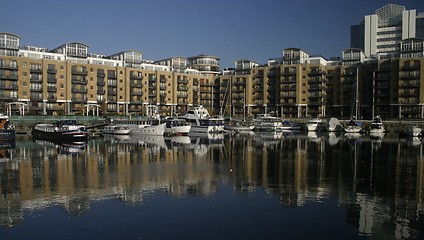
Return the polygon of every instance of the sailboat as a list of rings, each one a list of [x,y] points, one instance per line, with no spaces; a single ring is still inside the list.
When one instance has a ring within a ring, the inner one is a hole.
[[[246,132],[251,131],[254,129],[254,125],[250,124],[246,122],[246,115],[245,109],[246,103],[245,105],[246,94],[244,89],[243,104],[243,120],[241,121],[237,121],[230,119],[230,121],[224,125],[224,130],[228,131],[237,132]]]
[[[344,129],[346,133],[361,133],[359,132],[363,131],[362,126],[363,125],[362,122],[357,121],[356,116],[358,116],[359,112],[358,106],[359,104],[359,100],[358,102],[359,96],[358,98],[359,94],[359,68],[357,68],[356,75],[356,82],[355,101],[355,114],[347,124]]]

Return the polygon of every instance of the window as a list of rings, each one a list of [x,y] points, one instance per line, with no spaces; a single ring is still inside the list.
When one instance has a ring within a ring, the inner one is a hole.
[[[64,75],[60,75],[60,79],[63,79],[64,77]]]
[[[23,72],[23,75],[24,77],[27,76],[27,72]]]
[[[27,67],[27,62],[23,62],[22,65],[23,67]]]
[[[64,69],[64,66],[62,65],[60,65],[60,69]]]
[[[27,82],[23,82],[23,86],[27,86]]]
[[[64,84],[60,84],[60,88],[64,88]]]

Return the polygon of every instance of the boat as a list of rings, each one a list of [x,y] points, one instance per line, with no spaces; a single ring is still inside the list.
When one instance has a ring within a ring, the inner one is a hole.
[[[232,120],[228,123],[230,124],[225,124],[224,127],[225,130],[233,132],[245,132],[254,130],[255,126],[245,121],[236,121]]]
[[[187,123],[184,119],[176,118],[167,118],[163,121],[166,123],[165,131],[165,135],[172,136],[187,136],[190,131],[191,127],[191,125]]]
[[[43,123],[39,123],[35,124],[32,128],[32,136],[37,139],[41,139],[53,141],[66,142],[70,141],[75,142],[82,141],[86,141],[88,137],[88,133],[86,129],[85,125],[79,124],[77,120],[69,119],[59,120],[52,124]]]
[[[115,125],[108,125],[104,127],[103,132],[104,134],[121,135],[129,135],[131,131],[131,130],[127,125],[117,124]]]
[[[308,131],[318,131],[320,130],[322,126],[322,122],[321,119],[317,118],[313,118],[315,119],[310,119],[306,125]]]
[[[385,132],[385,128],[383,123],[381,117],[377,116],[375,117],[374,117],[371,123],[369,131],[371,132],[369,133],[383,133]]]
[[[258,114],[256,118],[253,120],[254,124],[254,127],[255,131],[274,132],[282,131],[282,128],[283,124],[281,119],[277,117],[273,116],[269,114]]]
[[[399,136],[404,137],[421,137],[422,135],[422,128],[416,125],[409,125],[407,129],[399,134],[401,135]]]
[[[346,125],[344,128],[345,132],[348,133],[359,133],[363,131],[362,127],[363,125],[363,123],[359,121],[358,122],[354,116]]]
[[[326,128],[328,132],[335,132],[344,131],[344,129],[340,122],[337,118],[332,117],[328,122]]]
[[[207,109],[200,105],[201,106],[190,107],[186,113],[186,114],[178,118],[183,119],[191,125],[190,133],[220,133],[224,132],[224,118],[219,116],[217,117],[211,117]]]
[[[359,68],[357,68],[356,73],[356,84],[355,82],[356,90],[354,96],[354,108],[351,110],[354,110],[354,114],[351,119],[347,124],[345,127],[345,132],[348,133],[359,133],[363,131],[362,127],[363,123],[358,121],[357,122],[356,116],[358,116],[359,112],[359,86],[358,82],[359,72]]]
[[[15,127],[14,125],[10,123],[8,115],[0,114],[0,140],[14,140],[16,137],[16,132]]]
[[[286,120],[282,122],[282,128],[281,126],[282,131],[300,131],[302,129],[302,125],[298,123],[294,122],[290,122]]]
[[[126,125],[131,131],[129,135],[144,135],[163,136],[165,132],[165,127],[166,123],[162,123],[160,119],[159,111],[157,106],[153,105],[146,105],[147,112],[147,116],[145,118],[138,120],[131,120],[133,119],[125,120],[119,119],[115,120],[116,124]]]

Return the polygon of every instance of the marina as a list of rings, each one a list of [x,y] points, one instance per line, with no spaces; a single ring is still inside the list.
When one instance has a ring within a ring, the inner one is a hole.
[[[423,171],[424,147],[422,138],[401,138],[395,134],[387,134],[378,139],[366,134],[351,136],[344,133],[313,132],[253,132],[249,134],[198,134],[194,136],[156,136],[108,135],[89,139],[85,144],[66,144],[35,140],[28,136],[17,136],[16,146],[2,149],[0,165],[0,188],[2,195],[0,219],[0,235],[6,239],[22,239],[29,231],[34,239],[70,239],[81,238],[114,239],[118,238],[131,239],[167,239],[171,237],[181,239],[199,239],[207,235],[212,239],[269,239],[281,234],[291,238],[326,238],[329,231],[335,239],[371,239],[383,235],[390,239],[424,238],[424,218],[423,196],[424,186],[421,180]],[[303,225],[301,230],[292,226]]]

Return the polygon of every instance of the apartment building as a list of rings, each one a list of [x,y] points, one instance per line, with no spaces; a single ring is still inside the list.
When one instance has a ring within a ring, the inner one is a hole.
[[[281,58],[271,59],[264,65],[245,59],[234,62],[235,69],[219,69],[219,58],[207,55],[201,55],[189,58],[175,57],[154,62],[143,59],[143,53],[138,51],[125,51],[108,56],[90,53],[87,44],[75,42],[64,44],[50,51],[45,48],[31,46],[19,47],[20,36],[0,32],[0,111],[11,114],[54,115],[144,115],[147,105],[153,104],[160,107],[161,115],[166,116],[185,113],[190,105],[203,105],[213,114],[220,114],[233,117],[253,117],[260,113],[271,113],[286,118],[332,117],[349,118],[354,114],[354,106],[358,105],[360,118],[370,118],[376,114],[386,118],[424,118],[424,62],[424,40],[420,38],[408,38],[400,41],[396,58],[369,58],[362,49],[350,48],[342,51],[341,58],[328,60],[321,56],[312,56],[300,48],[287,48],[281,51]]]
[[[400,40],[418,37],[423,38],[424,36],[424,17],[423,13],[416,14],[416,9],[408,10],[403,6],[393,4],[389,4],[376,10],[374,14],[366,15],[360,24],[351,26],[351,47],[356,48],[363,49],[366,56],[374,58],[385,58],[398,57]]]
[[[43,115],[71,115],[75,114],[84,115],[110,114],[129,115],[145,115],[145,107],[150,104],[159,105],[162,115],[183,114],[190,105],[202,104],[211,110],[213,101],[211,93],[216,78],[209,69],[217,70],[219,63],[215,56],[212,68],[208,69],[207,62],[197,61],[204,67],[199,70],[189,69],[185,72],[181,71],[181,65],[175,72],[175,65],[164,64],[160,65],[143,59],[142,53],[138,51],[125,51],[109,56],[88,53],[89,46],[76,42],[64,44],[50,51],[45,48],[26,46],[21,50],[19,43],[21,37],[8,33],[0,33],[0,97],[3,101],[0,107],[2,112]],[[209,70],[206,75],[201,71],[205,69]],[[194,56],[191,61],[196,62]]]

